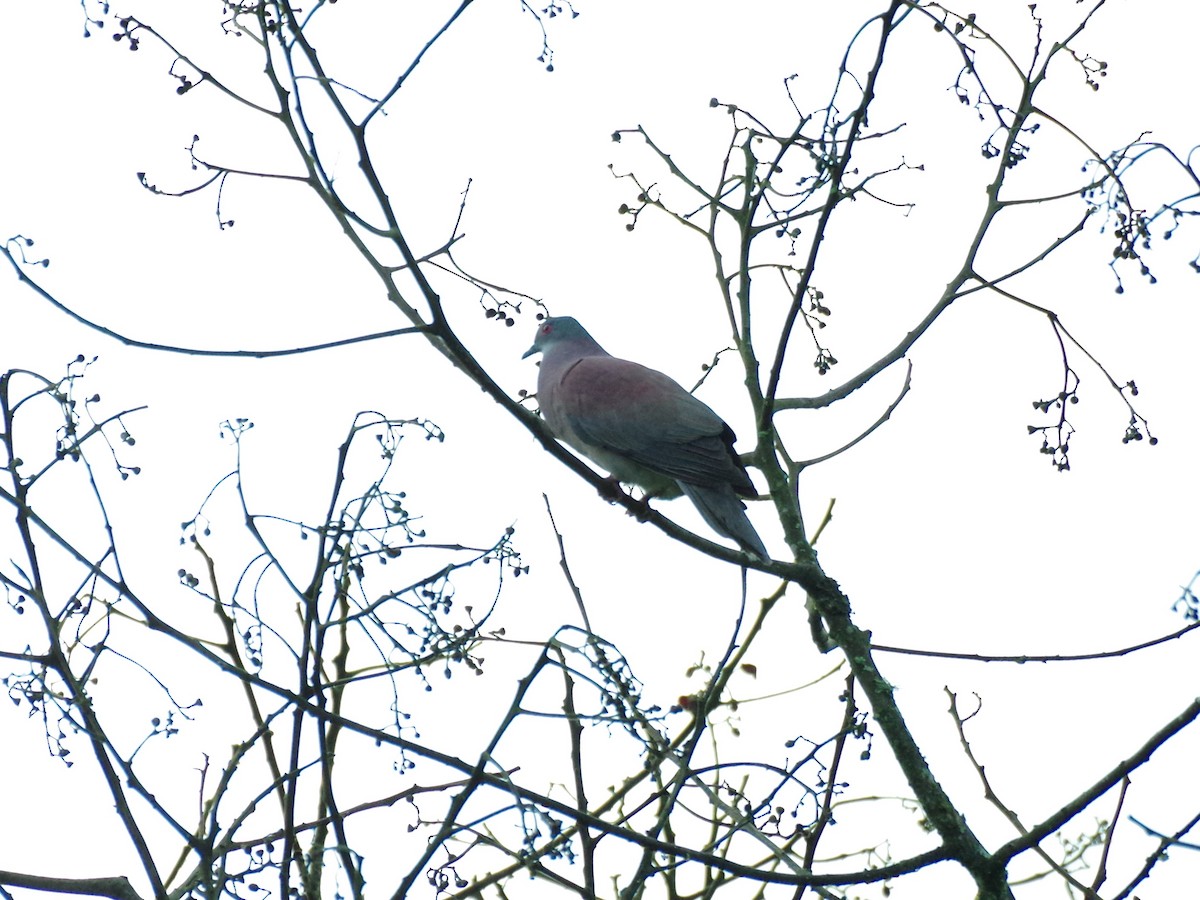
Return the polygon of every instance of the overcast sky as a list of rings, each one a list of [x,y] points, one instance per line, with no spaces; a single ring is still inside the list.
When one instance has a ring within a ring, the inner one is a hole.
[[[853,450],[804,474],[800,495],[810,523],[836,498],[835,519],[819,543],[821,562],[852,599],[856,621],[884,645],[994,654],[1086,653],[1164,635],[1183,623],[1170,606],[1200,564],[1196,342],[1200,327],[1193,259],[1200,234],[1186,229],[1150,257],[1157,286],[1126,270],[1123,296],[1106,265],[1114,238],[1094,229],[1019,284],[1023,297],[1053,309],[1120,384],[1134,378],[1158,445],[1120,443],[1129,413],[1098,371],[1081,356],[1071,473],[1056,473],[1025,426],[1043,423],[1031,404],[1059,389],[1059,350],[1044,317],[983,293],[957,304],[913,351],[913,388],[889,423]],[[577,315],[609,351],[660,368],[690,386],[727,337],[705,245],[649,211],[630,235],[616,209],[634,193],[608,169],[664,179],[644,145],[611,132],[642,124],[683,167],[711,180],[727,139],[728,117],[708,101],[735,102],[787,128],[786,75],[805,108],[821,107],[850,34],[881,4],[743,3],[735,16],[716,4],[606,2],[551,21],[554,72],[538,62],[540,31],[515,2],[480,3],[430,55],[376,129],[377,161],[420,254],[449,238],[468,179],[473,179],[456,258],[475,275],[545,300],[552,313]],[[100,357],[87,378],[108,411],[147,404],[130,422],[142,475],[114,488],[111,501],[138,584],[169,596],[184,558],[178,528],[234,460],[218,423],[241,415],[257,423],[245,446],[248,479],[260,511],[313,520],[322,515],[337,448],[358,409],[432,418],[447,432],[446,444],[413,446],[407,490],[435,539],[486,545],[511,523],[534,576],[508,588],[506,626],[535,641],[579,616],[563,591],[541,494],[549,494],[596,631],[621,646],[652,695],[665,704],[697,688],[684,669],[724,648],[736,610],[738,574],[610,508],[414,337],[278,360],[214,360],[131,349],[70,321],[8,275],[3,285],[0,365],[57,377],[76,354]],[[37,239],[31,254],[53,261],[30,274],[75,311],[131,338],[206,348],[273,349],[404,326],[371,275],[312,196],[294,183],[230,180],[220,210],[235,226],[219,229],[212,190],[179,200],[150,195],[134,173],[169,191],[197,183],[185,149],[197,134],[196,155],[234,167],[297,174],[297,165],[265,121],[203,87],[178,97],[167,54],[148,40],[133,54],[103,33],[84,41],[78,5],[22,4],[8,10],[0,42],[7,138],[0,142],[0,230]],[[799,350],[784,387],[796,395],[817,395],[879,357],[920,320],[958,267],[994,165],[978,152],[987,131],[953,95],[954,59],[923,27],[905,35],[871,126],[905,126],[869,158],[922,166],[885,182],[884,196],[913,210],[862,200],[835,222],[816,281],[833,312],[825,335],[840,364],[822,379]],[[1022,667],[880,657],[915,732],[948,790],[975,804],[981,792],[957,748],[942,687],[984,696],[976,747],[1011,804],[1031,823],[1093,782],[1195,696],[1195,650],[1189,643],[1103,663]],[[1186,150],[1198,137],[1191,95],[1197,10],[1162,0],[1112,3],[1079,45],[1109,66],[1099,92],[1063,64],[1045,100],[1092,145],[1106,150],[1147,131]],[[379,92],[436,25],[444,7],[341,3],[329,15],[362,23],[321,45],[328,71],[368,93]],[[535,387],[532,304],[509,330],[485,319],[471,290],[441,279],[451,319],[497,380],[512,392]],[[257,61],[219,28],[219,5],[143,3],[136,10],[225,78],[251,85]],[[834,409],[789,415],[795,457],[818,457],[876,420],[904,382],[899,366]],[[1168,832],[1195,812],[1194,765],[1200,738],[1182,735],[1135,784],[1137,811]],[[836,664],[809,646],[797,597],[758,649],[759,682],[738,685],[743,698],[805,683]],[[81,844],[104,801],[63,823],[62,800],[0,823],[0,868],[41,848],[45,828]],[[995,271],[1074,224],[1082,204],[1015,214],[980,258]],[[1081,147],[1046,126],[1013,184],[1030,192],[1080,181]],[[89,795],[41,750],[36,725],[10,710],[2,727],[30,786],[51,779],[64,798]],[[751,418],[730,365],[701,394],[749,442]],[[1148,896],[1169,896],[1200,879],[1196,854],[1178,853]],[[1028,46],[1029,20],[1005,3],[975,4],[1006,39]],[[1129,827],[1117,882],[1137,868],[1153,845]],[[995,844],[1011,836],[995,813],[979,806],[970,823]],[[772,552],[785,550],[765,503],[750,512]],[[1174,187],[1151,176],[1136,185],[1152,205]],[[110,851],[95,841],[100,860],[72,857],[79,874],[98,874]],[[1076,3],[1041,4],[1050,24],[1079,14]],[[660,508],[707,536],[686,501]],[[356,174],[349,152],[333,166],[350,191]],[[778,748],[768,722],[750,740]],[[754,598],[773,585],[751,575]]]

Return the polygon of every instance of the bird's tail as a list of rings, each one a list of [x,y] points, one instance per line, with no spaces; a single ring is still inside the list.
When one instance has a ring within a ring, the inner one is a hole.
[[[756,555],[765,560],[770,558],[765,546],[746,515],[745,507],[730,485],[700,486],[679,481],[679,486],[693,503],[709,526],[720,535],[732,539],[745,551]]]

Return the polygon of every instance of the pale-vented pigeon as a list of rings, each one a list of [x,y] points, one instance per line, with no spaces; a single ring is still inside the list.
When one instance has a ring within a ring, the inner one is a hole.
[[[552,317],[542,321],[533,344],[523,357],[543,353],[538,380],[538,399],[543,417],[557,437],[609,471],[616,479],[642,487],[649,496],[670,499],[686,493],[713,530],[735,541],[743,550],[768,560],[769,554],[747,517],[739,496],[753,496],[756,490],[733,448],[735,433],[714,411],[665,374],[633,362],[613,357],[572,317]]]

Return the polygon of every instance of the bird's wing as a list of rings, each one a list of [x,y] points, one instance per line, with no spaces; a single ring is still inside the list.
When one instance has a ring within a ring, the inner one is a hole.
[[[571,365],[554,386],[555,412],[583,442],[608,452],[620,454],[643,466],[673,478],[693,484],[732,484],[740,493],[753,487],[732,450],[733,433],[718,415],[665,374],[633,362],[606,356],[589,356]]]

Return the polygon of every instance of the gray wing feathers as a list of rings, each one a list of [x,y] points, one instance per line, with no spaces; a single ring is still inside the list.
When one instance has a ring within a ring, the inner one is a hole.
[[[740,493],[751,494],[754,488],[732,451],[733,432],[710,408],[664,374],[632,362],[608,357],[587,357],[568,367],[556,381],[550,380],[552,413],[586,444],[625,456],[635,462],[672,478],[705,485],[733,482]]]

